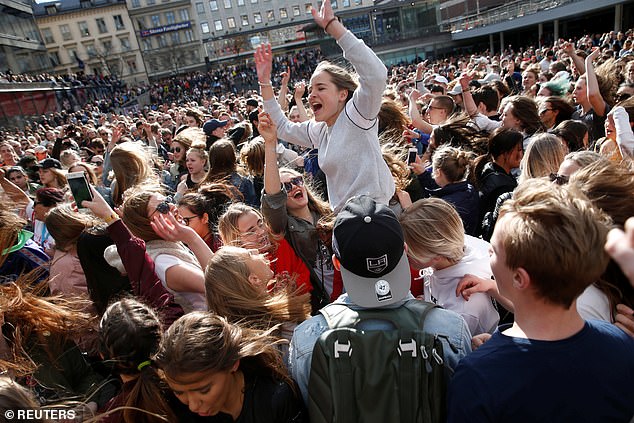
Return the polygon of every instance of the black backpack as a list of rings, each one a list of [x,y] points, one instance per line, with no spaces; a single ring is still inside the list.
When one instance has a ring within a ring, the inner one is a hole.
[[[320,336],[313,351],[308,391],[308,404],[311,423],[336,422],[362,422],[366,423],[379,422],[440,422],[446,419],[446,389],[447,380],[443,357],[443,346],[438,336],[424,331],[425,317],[438,305],[411,299],[401,307],[390,309],[354,310],[342,304],[331,304],[321,310],[330,328]],[[394,330],[367,330],[355,329],[359,322],[369,319],[391,322]]]

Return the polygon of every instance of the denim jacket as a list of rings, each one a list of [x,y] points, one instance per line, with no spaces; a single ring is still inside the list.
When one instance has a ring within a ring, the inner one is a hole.
[[[300,324],[294,331],[290,346],[288,366],[292,377],[298,384],[304,400],[308,405],[308,389],[313,349],[319,337],[329,329],[327,322],[323,315],[319,314]],[[442,309],[437,309],[430,312],[425,321],[425,330],[442,336],[444,359],[446,366],[452,370],[457,366],[459,361],[471,351],[471,334],[463,318],[454,312]],[[390,329],[390,325],[386,322],[378,320],[369,320],[356,326],[359,328],[369,330],[383,330]],[[363,309],[352,303],[347,294],[343,294],[334,302],[350,305],[352,309]],[[402,302],[397,304],[396,307],[400,306],[407,301],[419,301],[410,295]]]

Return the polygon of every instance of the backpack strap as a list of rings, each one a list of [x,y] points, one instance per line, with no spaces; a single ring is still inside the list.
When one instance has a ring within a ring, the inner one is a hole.
[[[401,358],[399,361],[399,388],[400,420],[404,422],[414,422],[416,417],[413,412],[414,408],[411,404],[416,404],[418,400],[417,395],[417,376],[420,371],[418,363],[419,363],[418,350],[419,346],[413,332],[409,330],[401,331],[402,337],[399,341],[398,352]]]
[[[335,410],[335,416],[341,417],[341,422],[353,422],[358,414],[356,408],[356,400],[354,396],[354,390],[353,367],[351,362],[352,346],[348,330],[340,330],[334,344],[334,356],[337,369],[337,382],[342,396],[341,401],[337,402],[337,410]]]
[[[344,304],[336,303],[332,303],[319,310],[319,311],[324,317],[330,329],[333,329],[345,327],[353,327],[359,320],[359,314]]]

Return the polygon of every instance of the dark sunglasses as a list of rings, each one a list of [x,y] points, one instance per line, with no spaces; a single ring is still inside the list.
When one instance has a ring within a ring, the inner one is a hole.
[[[181,152],[181,148],[179,147],[175,147],[170,150],[173,153],[179,153]]]
[[[302,187],[304,184],[303,178],[302,176],[298,176],[294,178],[292,178],[289,182],[285,182],[284,181],[283,186],[286,192],[290,192],[294,186]]]
[[[90,163],[96,166],[100,166],[103,165],[103,161],[91,161]]]
[[[150,216],[150,218],[157,212],[158,212],[164,215],[168,214],[170,211],[170,204],[174,202],[173,201],[171,197],[166,197],[166,199],[158,204],[155,209]]]
[[[564,175],[562,175],[555,173],[551,173],[549,176],[550,181],[555,183],[558,185],[564,185],[568,183],[569,181],[569,177]]]

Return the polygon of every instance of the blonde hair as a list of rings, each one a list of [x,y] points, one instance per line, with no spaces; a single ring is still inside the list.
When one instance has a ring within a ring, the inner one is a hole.
[[[400,217],[400,222],[403,229],[404,237],[409,249],[408,254],[414,258],[432,255],[444,257],[455,263],[461,260],[464,254],[464,228],[463,223],[458,213],[453,206],[444,200],[436,198],[428,198],[416,201],[413,205],[403,211]]]
[[[217,251],[209,262],[205,274],[206,297],[209,310],[227,318],[229,321],[245,323],[250,327],[261,329],[268,329],[279,323],[290,322],[300,322],[310,317],[310,294],[299,292],[292,280],[276,283],[276,290],[270,294],[264,289],[256,287],[249,281],[250,271],[247,262],[251,257],[250,251],[246,249],[232,246],[224,246]]]
[[[449,182],[450,183],[458,182],[466,179],[467,173],[473,162],[476,156],[475,153],[466,151],[460,148],[444,145],[439,148],[433,153],[432,160],[433,170],[441,170]]]
[[[558,137],[554,135],[545,133],[534,136],[532,141],[530,142],[520,163],[520,169],[521,171],[519,181],[520,183],[529,179],[547,176],[552,173],[556,173],[564,159],[565,153],[564,147]]]
[[[70,169],[77,166],[83,168],[89,183],[96,186],[99,182],[94,169],[93,166],[89,165],[88,163],[82,162],[76,162],[69,167],[69,171],[70,173]]]
[[[266,223],[260,211],[250,206],[243,203],[232,203],[220,217],[218,223],[218,231],[224,245],[230,245],[240,247],[242,246],[241,237],[241,233],[238,227],[238,219],[247,213],[252,212]],[[272,233],[267,225],[267,229],[270,235]],[[272,236],[270,236],[272,242],[273,241]]]
[[[577,297],[591,284],[597,281],[606,268],[609,259],[603,247],[606,240],[610,219],[592,204],[590,200],[577,188],[571,184],[560,186],[543,179],[535,179],[519,185],[514,192],[513,198],[505,201],[500,211],[500,219],[504,220],[503,225],[496,225],[496,232],[501,232],[500,236],[505,255],[505,265],[512,269],[524,268],[530,276],[532,285],[538,296],[552,303],[569,308]]]

